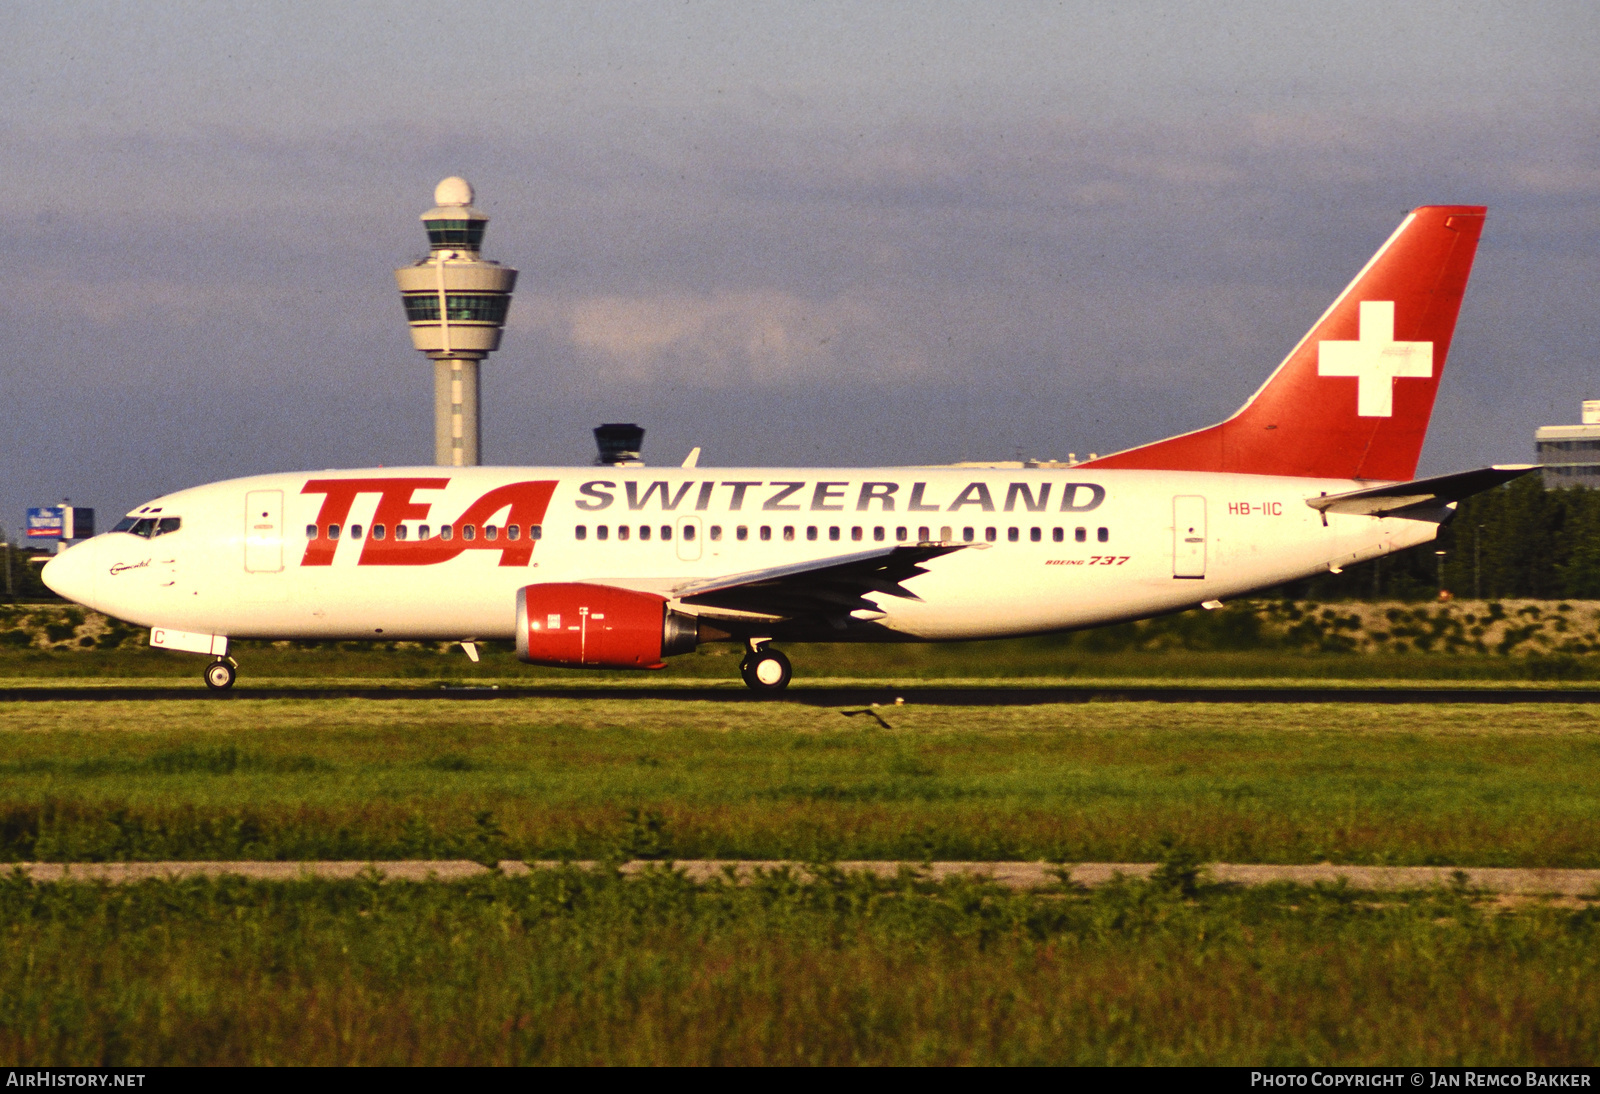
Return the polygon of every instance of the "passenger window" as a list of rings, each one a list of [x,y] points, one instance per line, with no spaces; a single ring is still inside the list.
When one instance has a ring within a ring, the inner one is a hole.
[[[328,534],[327,539],[335,541],[339,539],[341,534],[341,526],[338,524],[330,524],[328,527]]]
[[[1030,541],[1036,543],[1042,541],[1042,531],[1039,527],[1030,528]]]
[[[454,526],[448,524],[440,527],[439,532],[439,538],[444,541],[449,541],[453,539],[454,533]],[[578,538],[583,538],[581,526],[579,530],[580,533]]]
[[[660,528],[660,533],[659,538],[663,541],[670,541],[672,537],[671,525],[662,525]]]
[[[1109,529],[1105,527],[1099,527],[1097,533],[1097,540],[1101,543],[1105,543],[1109,541]]]
[[[1019,529],[1013,526],[1007,529],[1007,538],[1008,542],[1019,542],[1020,538]]]
[[[971,527],[963,527],[963,542],[974,542],[975,538],[975,529]]]
[[[306,538],[309,540],[315,540],[318,536],[318,526],[314,524],[306,526]],[[119,528],[113,530],[123,530]]]
[[[361,539],[363,532],[363,526],[359,524],[353,524],[349,526],[349,535],[351,539]]]
[[[696,530],[694,524],[684,524],[682,531],[682,538],[686,541],[693,541],[696,536]]]
[[[399,541],[403,541],[407,539],[409,534],[407,526],[403,524],[400,524],[395,526],[395,539]]]
[[[795,540],[795,530],[794,526],[784,526],[782,536],[784,541],[791,542]]]
[[[542,539],[542,525],[535,524],[529,526],[529,537],[531,540],[538,541]]]
[[[828,532],[828,540],[834,542],[839,541],[841,537],[841,529],[837,526],[830,526]]]
[[[1057,527],[1052,530],[1052,541],[1056,543],[1061,543],[1065,541],[1064,529]]]
[[[181,518],[177,517],[163,517],[158,522],[154,535],[157,536],[168,534],[178,531],[181,526]]]
[[[506,527],[506,535],[508,540],[515,541],[520,540],[521,530],[521,525],[511,524]]]
[[[736,527],[736,539],[739,541],[746,541],[748,538],[748,527],[741,525]]]
[[[386,538],[386,526],[382,524],[377,524],[372,527],[371,532],[372,538],[378,540],[382,540]]]
[[[853,526],[851,529],[851,540],[859,542],[863,539],[863,529],[859,526]]]
[[[816,526],[808,526],[806,532],[806,538],[808,542],[815,541],[818,539],[818,530]]]
[[[925,543],[931,541],[930,530],[928,527],[919,527],[917,531],[918,533],[918,542]]]
[[[587,529],[585,525],[577,525],[574,530],[575,534],[575,539],[581,541],[587,539]]]
[[[985,538],[987,542],[995,542],[997,539],[997,531],[993,526],[985,528]]]
[[[423,524],[418,526],[418,533],[417,538],[420,540],[427,540],[430,536],[430,526],[426,524]]]
[[[477,526],[469,524],[464,524],[461,528],[461,534],[463,539],[467,541],[471,541],[475,540],[477,532]]]
[[[873,540],[876,542],[882,542],[885,538],[885,529],[881,526],[875,526],[873,530]]]
[[[720,541],[722,537],[722,528],[718,525],[712,525],[710,528],[710,539],[713,541]]]
[[[946,542],[954,542],[953,528],[949,526],[942,526],[940,530],[940,540]]]
[[[630,536],[630,526],[623,525],[618,527],[617,532],[617,539],[620,541],[627,541]],[[641,527],[640,534],[641,539],[648,539],[648,527]]]
[[[907,540],[908,536],[908,529],[902,526],[896,528],[895,533],[896,542],[903,542]]]
[[[1077,527],[1074,532],[1074,542],[1083,543],[1087,541],[1087,533],[1086,529],[1082,527]]]
[[[487,540],[496,540],[498,537],[498,527],[493,525],[484,526],[484,535]]]
[[[771,528],[770,526],[760,526],[759,531],[759,537],[761,541],[770,541],[772,537]]]
[[[604,525],[596,526],[596,536],[597,540],[604,541],[608,539],[609,533],[609,527]]]
[[[639,539],[643,541],[648,541],[651,536],[651,528],[647,525],[639,527]],[[625,529],[619,527],[619,536],[626,539]]]

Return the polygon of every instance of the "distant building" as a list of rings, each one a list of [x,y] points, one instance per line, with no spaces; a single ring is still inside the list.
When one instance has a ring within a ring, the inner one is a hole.
[[[1543,477],[1546,488],[1578,486],[1600,489],[1600,400],[1585,400],[1582,404],[1582,424],[1545,426],[1537,429],[1535,438],[1536,460],[1543,465]]]

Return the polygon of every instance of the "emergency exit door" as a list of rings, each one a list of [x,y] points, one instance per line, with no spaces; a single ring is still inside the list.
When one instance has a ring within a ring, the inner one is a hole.
[[[1206,513],[1206,498],[1198,496],[1178,496],[1173,499],[1174,520],[1173,573],[1174,579],[1203,579],[1206,575],[1207,552]]]
[[[246,572],[280,572],[283,568],[283,532],[282,525],[283,493],[277,490],[248,491],[245,501],[245,546],[244,563]]]

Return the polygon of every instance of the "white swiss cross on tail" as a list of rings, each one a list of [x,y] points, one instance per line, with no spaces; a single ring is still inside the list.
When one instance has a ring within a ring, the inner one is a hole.
[[[1394,342],[1394,301],[1362,301],[1359,306],[1359,341],[1324,341],[1319,344],[1318,375],[1328,377],[1355,377],[1358,381],[1358,417],[1391,417],[1393,413],[1393,380],[1398,377],[1428,378],[1432,376],[1433,342]]]

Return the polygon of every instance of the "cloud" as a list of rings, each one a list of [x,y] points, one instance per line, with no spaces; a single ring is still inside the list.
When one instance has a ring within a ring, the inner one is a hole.
[[[750,384],[768,386],[820,381],[854,371],[858,378],[884,380],[926,370],[927,357],[899,325],[904,316],[852,294],[814,301],[781,290],[701,293],[669,292],[635,296],[520,297],[514,305],[511,327],[540,332],[567,342],[584,369],[597,370],[622,382],[726,386]],[[868,376],[860,376],[862,364],[869,361]]]
[[[1377,119],[1296,105],[1205,119],[1099,122],[1034,108],[1005,117],[806,119],[803,124],[700,117],[641,134],[603,117],[588,134],[414,126],[267,136],[221,126],[123,141],[65,133],[45,145],[0,127],[0,175],[35,197],[0,216],[0,312],[17,321],[0,414],[19,454],[12,491],[80,496],[86,477],[127,503],[156,492],[138,484],[181,467],[185,482],[271,467],[416,462],[431,452],[428,366],[410,349],[390,272],[424,245],[417,218],[439,176],[465,172],[493,217],[486,254],[521,268],[509,331],[486,371],[486,449],[494,459],[561,462],[588,457],[591,424],[636,416],[661,452],[702,444],[722,462],[909,462],[1109,450],[1217,420],[1250,394],[1409,207],[1427,200],[1486,200],[1494,207],[1446,387],[1473,397],[1442,400],[1433,451],[1440,470],[1526,454],[1528,434],[1570,388],[1575,407],[1596,334],[1585,292],[1600,275],[1595,111],[1575,105],[1549,123],[1511,127],[1448,111]],[[90,460],[87,445],[50,434],[63,404],[80,420],[142,440],[137,456]],[[138,416],[182,419],[182,430],[149,430]]]

